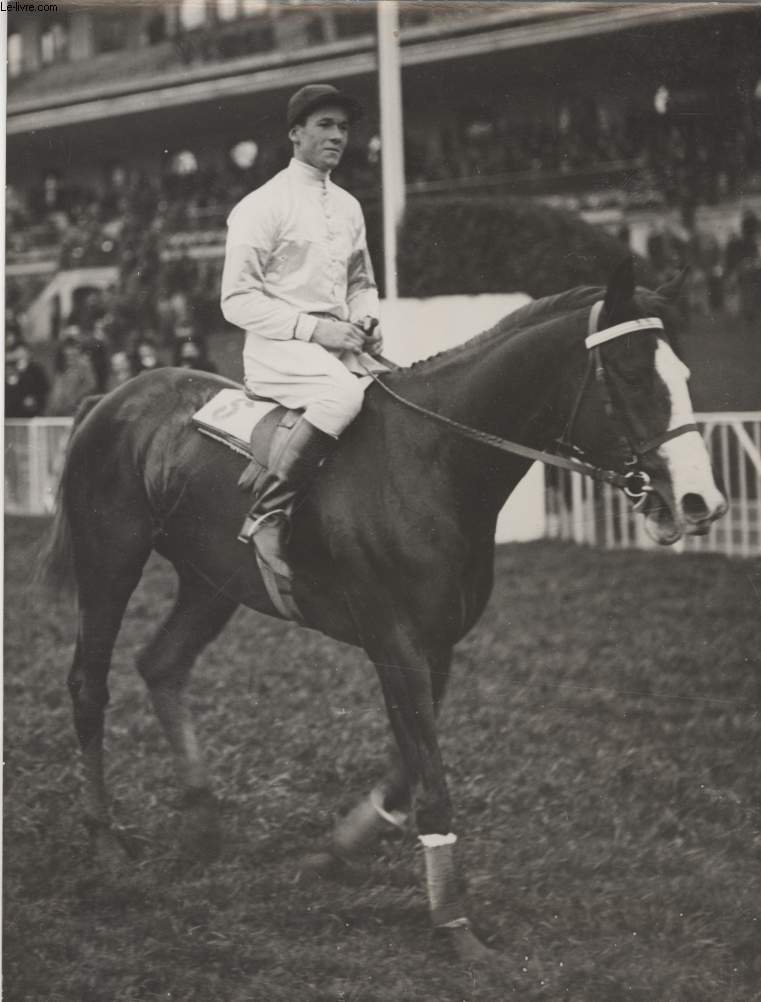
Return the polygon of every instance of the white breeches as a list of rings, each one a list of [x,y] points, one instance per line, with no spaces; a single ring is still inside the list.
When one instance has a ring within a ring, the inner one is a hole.
[[[318,429],[337,438],[358,414],[362,406],[364,391],[370,380],[353,374],[342,361],[318,344],[296,340],[270,340],[249,335],[244,350],[245,387],[256,394],[274,399],[288,408],[303,409],[305,418]],[[361,359],[372,369],[383,371],[382,367],[367,355],[360,355]]]

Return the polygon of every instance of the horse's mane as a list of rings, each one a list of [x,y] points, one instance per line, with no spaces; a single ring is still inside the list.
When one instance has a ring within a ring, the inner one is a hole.
[[[504,341],[552,319],[557,315],[589,307],[605,295],[605,288],[598,286],[580,286],[532,301],[505,316],[490,328],[470,338],[461,344],[438,352],[403,368],[400,372],[418,375],[425,374],[431,369],[471,354],[478,354],[493,341]],[[640,287],[636,290],[635,303],[645,312],[661,313],[670,306],[657,292]]]
[[[487,344],[496,340],[501,341],[510,338],[527,329],[551,319],[556,315],[589,306],[605,292],[599,287],[578,287],[532,301],[505,316],[490,328],[476,335],[459,345],[443,350],[416,362],[405,368],[404,372],[420,374],[426,371],[429,367],[473,353],[480,353]]]

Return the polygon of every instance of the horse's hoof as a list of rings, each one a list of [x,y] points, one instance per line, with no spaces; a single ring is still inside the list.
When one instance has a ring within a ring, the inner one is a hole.
[[[308,883],[318,879],[323,879],[351,886],[356,886],[363,882],[365,875],[364,870],[335,853],[328,850],[324,850],[303,857],[299,871],[299,882]]]
[[[468,965],[489,965],[495,962],[498,955],[495,951],[486,946],[476,935],[468,925],[458,926],[458,927],[441,929],[439,934],[445,934],[458,960]]]

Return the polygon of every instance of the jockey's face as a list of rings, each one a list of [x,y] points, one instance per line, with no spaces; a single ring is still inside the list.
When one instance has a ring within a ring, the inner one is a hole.
[[[339,164],[348,140],[349,121],[346,111],[338,105],[327,104],[310,113],[303,124],[297,124],[290,130],[289,137],[293,144],[294,158],[323,171],[330,171]]]

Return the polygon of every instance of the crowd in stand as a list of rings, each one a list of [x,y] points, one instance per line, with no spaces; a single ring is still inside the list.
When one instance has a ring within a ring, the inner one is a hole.
[[[435,145],[410,138],[406,151],[406,168],[409,181],[423,186],[430,181],[447,182],[471,178],[495,178],[501,175],[564,176],[620,168],[628,173],[627,185],[616,195],[640,203],[644,193],[654,202],[693,211],[697,205],[712,204],[737,194],[741,186],[761,185],[761,122],[719,123],[702,116],[682,116],[674,121],[651,114],[633,114],[622,120],[606,116],[602,107],[594,107],[585,115],[572,116],[562,110],[554,122],[538,120],[517,124],[506,118],[475,114],[460,125],[445,128]]]
[[[528,181],[552,190],[558,179],[580,177],[582,186],[594,186],[597,173],[601,190],[624,207],[646,203],[680,209],[688,224],[697,207],[736,196],[741,191],[761,190],[761,120],[761,101],[746,115],[718,120],[706,115],[665,116],[652,111],[615,117],[593,101],[571,111],[563,105],[552,119],[537,118],[521,122],[504,115],[465,110],[440,126],[429,124],[418,132],[413,125],[404,139],[407,181],[416,189],[502,184],[506,194]],[[51,173],[33,197],[25,199],[11,186],[8,191],[6,211],[9,255],[27,250],[35,243],[58,247],[61,267],[113,262],[125,231],[135,217],[166,234],[222,228],[230,206],[285,165],[288,149],[278,142],[257,144],[248,139],[212,162],[199,163],[191,149],[168,154],[165,169],[151,174],[117,166],[87,188],[66,182]],[[380,138],[367,129],[348,151],[335,180],[366,200],[380,197]],[[620,171],[620,183],[611,182],[610,171]]]
[[[696,229],[677,233],[663,225],[654,228],[647,238],[647,256],[658,285],[689,264],[687,284],[687,306],[691,313],[698,315],[727,315],[739,318],[747,330],[761,336],[761,224],[754,212],[748,211],[743,214],[739,231],[732,234],[723,247],[713,233]],[[623,232],[622,238],[628,241],[628,232]]]
[[[169,158],[163,175],[115,167],[102,181],[89,187],[64,186],[53,174],[28,203],[10,186],[6,203],[8,256],[45,236],[58,250],[60,268],[109,263],[117,269],[118,279],[110,288],[86,290],[67,317],[52,316],[50,334],[57,356],[47,370],[32,359],[18,322],[24,306],[10,278],[7,288],[6,343],[6,417],[73,414],[83,395],[105,391],[159,363],[211,368],[204,339],[221,324],[218,306],[220,259],[184,256],[183,235],[197,245],[206,235],[218,244],[229,207],[285,164],[286,152],[280,148],[260,149],[250,140],[240,144],[228,162],[203,167],[188,149]],[[638,164],[627,183],[630,194],[649,187],[658,194],[659,205],[681,209],[681,236],[663,226],[650,235],[647,252],[655,272],[663,277],[685,262],[692,265],[690,284],[694,309],[701,311],[729,310],[756,324],[761,310],[761,267],[758,219],[747,212],[740,231],[724,246],[694,225],[695,208],[750,189],[761,177],[761,130],[729,127],[713,130],[699,118],[676,124],[664,117],[611,121],[596,107],[586,117],[561,114],[551,127],[538,121],[523,127],[473,112],[432,138],[406,137],[407,178],[412,184],[549,172],[569,173],[616,164]],[[336,180],[363,197],[379,193],[380,139],[375,136],[348,153]]]
[[[185,368],[213,372],[217,370],[208,355],[205,340],[192,334],[192,330],[179,327],[173,344],[161,343],[150,334],[136,332],[121,345],[113,340],[107,314],[95,315],[91,326],[68,323],[57,340],[51,371],[35,359],[21,332],[20,324],[12,311],[6,311],[5,364],[5,414],[6,418],[67,417],[74,415],[83,399],[90,395],[108,392],[142,372],[167,364]],[[79,314],[87,324],[86,310]]]
[[[10,256],[31,250],[36,246],[55,247],[61,267],[70,268],[115,263],[119,246],[137,223],[150,225],[153,231],[174,232],[224,226],[225,217],[231,206],[248,192],[259,185],[279,167],[279,161],[263,153],[250,167],[236,169],[234,165],[199,167],[192,152],[184,151],[174,156],[165,174],[115,167],[109,174],[87,184],[63,181],[54,173],[49,174],[39,189],[26,194],[9,184],[6,202],[7,249]]]
[[[197,262],[188,258],[163,262],[161,253],[166,209],[160,185],[137,173],[130,176],[115,171],[112,187],[103,187],[89,203],[70,202],[79,235],[85,231],[83,220],[91,220],[93,239],[100,225],[113,226],[114,248],[109,262],[117,268],[118,280],[106,288],[81,289],[68,316],[51,315],[49,335],[57,350],[45,380],[34,368],[29,374],[28,350],[23,343],[21,317],[24,301],[12,278],[8,281],[6,323],[6,417],[67,416],[74,414],[81,399],[90,394],[105,392],[143,371],[164,363],[214,371],[205,346],[208,333],[218,326],[219,261]],[[86,250],[72,238],[63,242],[61,267],[93,262],[86,257]],[[34,381],[35,393],[25,392]]]

